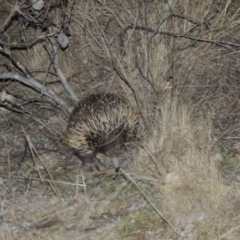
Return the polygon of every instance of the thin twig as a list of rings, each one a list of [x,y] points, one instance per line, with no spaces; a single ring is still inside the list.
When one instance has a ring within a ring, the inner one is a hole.
[[[196,25],[201,25],[206,23],[204,22],[203,22],[196,20],[191,17],[186,15],[182,15],[174,13],[172,13],[171,16],[181,18],[186,20]]]
[[[49,179],[37,178],[31,178],[31,180],[43,182],[41,183],[45,183],[44,182],[48,183],[52,182],[53,183],[66,185],[71,186],[86,187],[86,185],[78,183],[77,184],[75,183],[67,182],[57,181]],[[29,179],[29,177],[19,176],[9,175],[12,177],[10,178],[25,179]],[[8,177],[8,175],[1,174],[1,177]]]
[[[122,80],[123,80],[128,87],[129,87],[133,94],[136,102],[137,104],[138,109],[140,113],[141,117],[146,128],[147,128],[147,123],[146,123],[140,107],[138,102],[136,93],[134,89],[127,79],[126,79],[114,63],[112,63],[113,68],[118,75],[121,79]]]
[[[176,33],[165,31],[157,31],[157,34],[163,35],[170,36],[177,38],[185,38],[201,42],[205,42],[217,45],[224,47],[225,45],[235,47],[240,47],[240,44],[234,44],[234,43],[217,40],[213,40],[205,39],[188,35],[184,34]],[[140,26],[128,25],[124,30],[125,33],[128,29],[132,29],[134,28],[137,30],[142,30],[154,33],[155,31],[155,30],[144,26]]]
[[[0,32],[4,31],[9,25],[16,14],[19,10],[19,8],[17,4],[17,2],[14,7],[12,9],[10,13],[5,21],[0,27]]]
[[[25,49],[31,47],[36,44],[42,41],[43,41],[49,37],[55,36],[56,34],[54,31],[53,33],[44,35],[37,36],[37,37],[26,42],[7,42],[0,39],[0,44],[3,44],[1,45],[6,46],[11,49],[17,48],[20,49]]]
[[[10,101],[6,100],[4,100],[3,104],[0,100],[0,107],[2,107],[11,111],[14,112],[22,114],[28,114],[32,115],[32,113],[24,109],[21,109],[23,108],[19,105],[15,104]],[[5,103],[6,101],[6,105]]]
[[[47,173],[47,174],[51,180],[50,182],[49,180],[49,185],[50,185],[54,193],[61,199],[61,195],[59,190],[55,185],[53,182],[53,178],[52,178],[51,174],[48,169],[44,163],[41,158],[31,141],[29,135],[28,136],[23,128],[22,129],[22,130],[28,143],[29,148],[35,164],[37,171],[42,183],[43,183],[43,179],[38,166],[35,156],[37,156],[37,157]]]
[[[85,180],[84,175],[82,170],[81,169],[81,173],[83,185],[86,198],[87,197],[89,197],[87,191],[86,186],[88,185],[85,184]]]
[[[168,221],[159,210],[151,201],[147,196],[142,190],[136,182],[121,168],[120,167],[120,171],[124,174],[124,176],[127,178],[131,181],[143,197],[157,213],[171,228],[176,234],[182,237],[184,237],[179,231],[175,229],[175,228],[169,221],[169,219]]]
[[[10,50],[7,46],[4,46],[2,49],[0,46],[0,52],[2,52],[7,55],[13,64],[19,69],[28,77],[32,77],[32,75],[28,69],[23,65],[21,63],[18,59]]]
[[[10,111],[20,114],[31,114],[29,112],[16,108],[15,108],[11,106],[8,105],[10,104],[5,104],[0,102],[0,107],[4,108]]]
[[[231,239],[227,237],[234,232],[234,231],[239,229],[240,227],[240,225],[239,225],[236,227],[232,228],[224,234],[219,238],[221,240],[226,239],[228,239],[226,238]]]

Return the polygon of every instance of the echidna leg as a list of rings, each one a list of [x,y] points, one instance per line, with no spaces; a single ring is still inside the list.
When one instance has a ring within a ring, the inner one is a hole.
[[[75,151],[75,155],[81,160],[82,164],[83,171],[93,171],[95,167],[96,167],[95,158],[93,154],[83,154],[78,151]]]

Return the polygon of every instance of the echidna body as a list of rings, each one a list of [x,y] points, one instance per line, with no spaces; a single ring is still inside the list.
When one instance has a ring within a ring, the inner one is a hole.
[[[107,94],[101,93],[97,94],[93,94],[81,100],[77,106],[73,111],[70,117],[66,133],[65,140],[68,145],[75,150],[76,155],[82,162],[85,169],[90,169],[94,166],[99,170],[99,161],[96,156],[98,153],[102,153],[112,160],[116,170],[118,170],[118,159],[116,155],[117,152],[124,143],[135,141],[137,128],[139,119],[139,115],[137,111],[132,108],[126,100],[114,94],[106,93]]]

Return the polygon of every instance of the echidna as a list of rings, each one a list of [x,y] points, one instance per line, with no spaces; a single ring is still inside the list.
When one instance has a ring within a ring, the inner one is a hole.
[[[136,135],[139,118],[139,114],[135,109],[131,107],[127,100],[114,94],[106,93],[99,93],[88,96],[79,102],[77,106],[73,111],[70,117],[66,133],[65,140],[68,145],[75,150],[75,154],[82,162],[85,169],[92,170],[94,165],[98,170],[100,162],[96,155],[100,153],[104,154],[107,158],[111,159],[115,167],[116,171],[118,171],[119,167],[118,159],[116,155],[118,150],[126,143],[132,142],[136,140]]]

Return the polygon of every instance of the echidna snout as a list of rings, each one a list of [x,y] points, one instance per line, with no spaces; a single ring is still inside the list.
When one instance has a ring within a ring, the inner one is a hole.
[[[69,146],[75,150],[75,154],[82,162],[85,169],[99,168],[102,163],[96,156],[99,152],[103,154],[112,161],[116,171],[119,169],[119,162],[117,154],[124,144],[135,141],[136,137],[139,118],[139,114],[130,105],[126,100],[114,94],[109,94],[99,93],[88,96],[79,102],[77,106],[73,111],[70,117],[65,137],[65,141]]]

